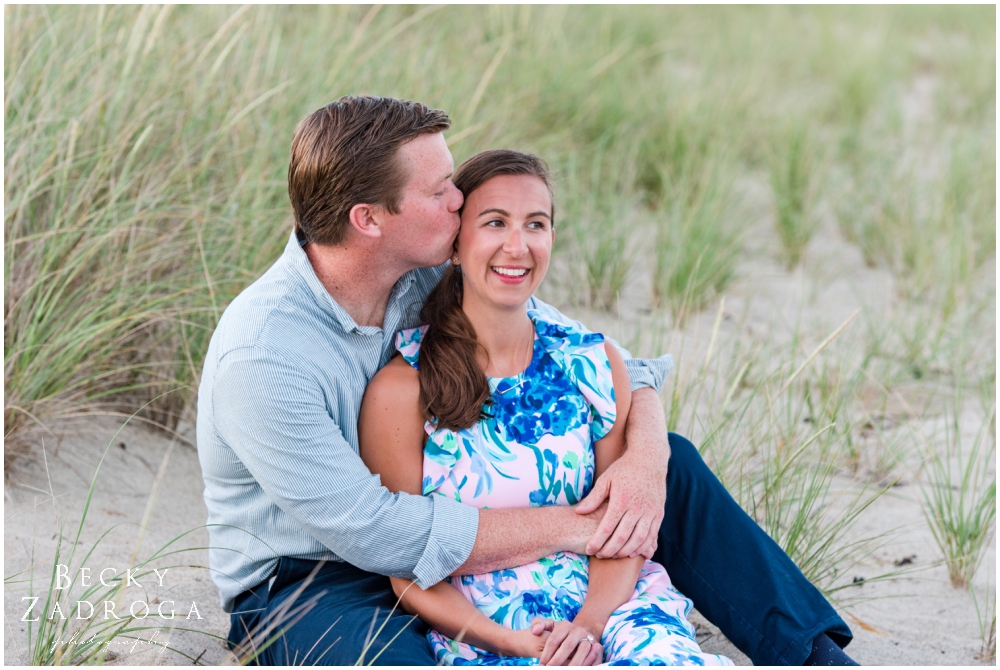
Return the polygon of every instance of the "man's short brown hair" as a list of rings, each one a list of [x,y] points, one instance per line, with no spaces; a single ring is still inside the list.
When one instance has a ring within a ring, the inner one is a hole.
[[[298,124],[292,143],[288,179],[288,187],[297,231],[310,242],[322,245],[335,245],[343,240],[349,225],[349,212],[354,205],[364,203],[381,206],[392,213],[398,213],[403,190],[409,177],[398,162],[397,151],[402,144],[420,135],[442,132],[450,127],[450,118],[443,112],[412,101],[368,96],[345,96],[309,115]]]

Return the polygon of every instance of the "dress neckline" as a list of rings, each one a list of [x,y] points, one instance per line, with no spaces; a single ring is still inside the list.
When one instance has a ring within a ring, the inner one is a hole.
[[[507,393],[513,388],[523,386],[528,379],[526,375],[535,363],[539,353],[539,343],[540,339],[533,323],[534,339],[532,345],[532,353],[531,358],[524,370],[517,374],[504,377],[496,377],[486,376],[492,395],[500,394],[501,396]],[[501,390],[502,385],[506,385],[505,389]]]

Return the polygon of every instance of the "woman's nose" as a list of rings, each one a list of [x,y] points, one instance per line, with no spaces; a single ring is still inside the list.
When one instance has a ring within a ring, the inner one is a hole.
[[[511,229],[506,238],[504,246],[504,251],[514,257],[518,257],[527,252],[527,246],[525,243],[522,231],[516,227]]]

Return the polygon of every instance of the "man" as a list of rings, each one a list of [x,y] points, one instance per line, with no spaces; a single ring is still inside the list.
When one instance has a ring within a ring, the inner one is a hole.
[[[626,428],[627,452],[595,484],[593,492],[576,508],[477,510],[442,498],[389,493],[358,458],[357,418],[366,383],[392,357],[394,332],[414,325],[420,304],[439,278],[457,232],[463,196],[450,181],[454,165],[442,133],[451,123],[444,113],[416,103],[372,97],[346,97],[313,113],[298,126],[292,144],[288,186],[296,225],[282,258],[229,305],[212,337],[199,389],[198,440],[209,518],[211,568],[226,611],[232,612],[231,643],[264,664],[354,664],[360,657],[386,664],[433,664],[422,623],[389,612],[396,602],[386,575],[409,578],[425,589],[449,575],[481,573],[521,564],[562,549],[608,557],[650,555],[665,565],[676,586],[755,663],[786,664],[847,659],[829,639],[845,645],[852,636],[847,626],[781,550],[732,500],[686,439],[667,433],[657,390],[668,371],[667,361],[627,360],[635,396]]]

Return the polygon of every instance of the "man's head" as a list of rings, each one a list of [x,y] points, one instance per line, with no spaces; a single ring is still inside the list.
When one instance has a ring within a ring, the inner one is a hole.
[[[311,243],[326,246],[342,244],[352,225],[364,234],[366,223],[372,225],[373,234],[385,235],[387,229],[405,228],[407,234],[393,234],[397,241],[410,243],[427,231],[446,232],[453,238],[456,230],[461,196],[451,183],[451,157],[441,133],[451,125],[446,113],[417,103],[390,98],[363,96],[346,96],[307,116],[297,127],[292,144],[288,177],[289,193],[297,230]]]

